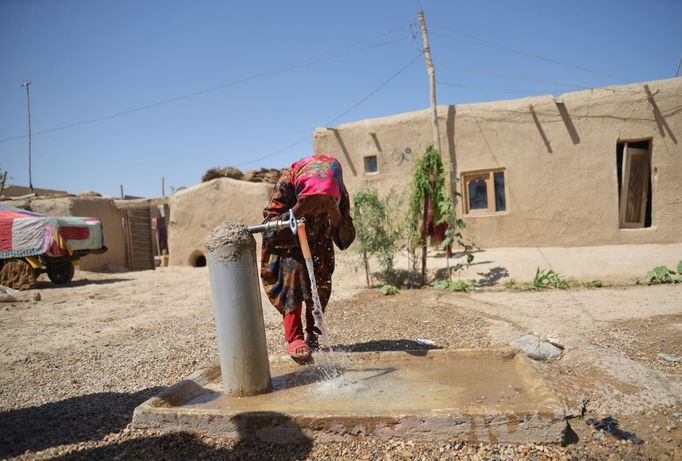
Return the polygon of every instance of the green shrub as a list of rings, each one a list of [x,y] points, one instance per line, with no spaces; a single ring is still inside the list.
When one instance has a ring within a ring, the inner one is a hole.
[[[475,280],[464,280],[460,279],[458,280],[440,280],[434,283],[435,288],[445,289],[452,292],[468,292],[474,289],[475,285]]]
[[[537,289],[545,289],[549,288],[568,289],[571,283],[571,281],[562,277],[551,269],[547,270],[538,267],[533,281],[532,282],[532,286]]]
[[[593,280],[589,281],[583,283],[586,288],[601,288],[605,286],[604,282],[600,280]]]
[[[682,283],[682,277],[680,273],[682,272],[682,261],[680,261],[677,266],[677,272],[671,270],[665,266],[658,266],[647,272],[646,277],[648,285]]]
[[[399,219],[396,215],[400,208],[400,195],[391,191],[387,197],[383,199],[379,198],[378,190],[366,187],[353,195],[353,207],[351,211],[356,231],[356,250],[360,255],[365,271],[367,288],[371,286],[370,280],[369,259],[372,255],[377,257],[382,268],[383,281],[392,282],[395,276],[394,259],[402,232]]]
[[[511,278],[504,283],[505,288],[513,290],[526,291],[534,290],[535,289],[530,283],[526,282],[520,282],[513,278]]]
[[[388,284],[386,284],[381,287],[381,293],[386,296],[391,295],[396,295],[400,294],[400,290],[396,287],[392,285]]]

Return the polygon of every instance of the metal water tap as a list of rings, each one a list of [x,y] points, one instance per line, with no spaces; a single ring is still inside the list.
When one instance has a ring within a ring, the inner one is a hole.
[[[303,219],[297,221],[294,214],[290,209],[289,214],[289,219],[283,219],[272,221],[267,222],[263,224],[251,226],[248,227],[248,231],[253,234],[256,233],[260,233],[272,231],[278,231],[287,228],[291,230],[294,235],[297,235],[297,225],[299,222],[303,222]]]

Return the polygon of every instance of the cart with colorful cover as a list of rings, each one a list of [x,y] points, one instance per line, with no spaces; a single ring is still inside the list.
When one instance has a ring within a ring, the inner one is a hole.
[[[106,249],[101,222],[97,218],[83,217],[57,217],[40,214],[9,206],[0,205],[0,285],[22,290],[34,288],[38,275],[45,273],[52,282],[59,285],[69,283],[74,275],[74,266],[83,255],[104,253]]]

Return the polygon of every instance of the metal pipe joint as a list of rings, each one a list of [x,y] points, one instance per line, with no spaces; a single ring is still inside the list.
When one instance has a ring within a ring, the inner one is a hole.
[[[293,211],[289,210],[289,219],[283,219],[272,221],[267,222],[259,225],[249,226],[248,231],[253,234],[256,233],[260,233],[272,231],[278,231],[287,228],[291,230],[294,235],[297,235],[297,225],[299,222],[303,222],[303,219],[299,220],[296,220]]]

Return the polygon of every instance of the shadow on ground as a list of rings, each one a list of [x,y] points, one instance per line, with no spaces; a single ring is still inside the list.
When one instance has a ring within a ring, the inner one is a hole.
[[[271,412],[237,414],[236,419],[239,441],[217,440],[218,447],[200,436],[184,432],[174,432],[152,437],[136,438],[66,454],[52,459],[63,461],[69,460],[94,459],[152,459],[175,460],[205,459],[210,460],[268,460],[289,461],[306,459],[313,445],[312,441],[287,415]],[[253,438],[258,434],[267,434],[263,440]]]
[[[116,283],[129,281],[134,280],[129,278],[111,278],[109,279],[98,279],[94,280],[86,279],[82,279],[74,280],[66,284],[61,285],[57,285],[48,280],[37,280],[35,289],[46,289],[69,288],[85,286],[90,285],[103,285]]]
[[[482,277],[476,282],[477,286],[482,287],[489,287],[494,285],[500,280],[505,277],[509,277],[509,273],[507,269],[503,267],[498,266],[492,268],[487,272],[479,272],[476,274]]]
[[[378,281],[380,285],[386,284],[390,284],[400,288],[417,288],[422,286],[420,275],[421,274],[402,269],[396,269],[392,275],[387,279],[382,272],[374,272],[370,275],[372,279]]]
[[[161,391],[162,387],[153,387],[134,393],[99,393],[75,397],[38,406],[0,412],[0,458],[12,457],[28,451],[38,451],[60,445],[100,439],[106,434],[122,430],[130,422],[134,408]]]
[[[413,340],[399,339],[401,340],[374,340],[360,343],[348,344],[349,345],[340,344],[333,347],[343,352],[364,352],[387,351],[424,351],[432,349],[442,349],[438,346],[433,346],[423,345]]]

